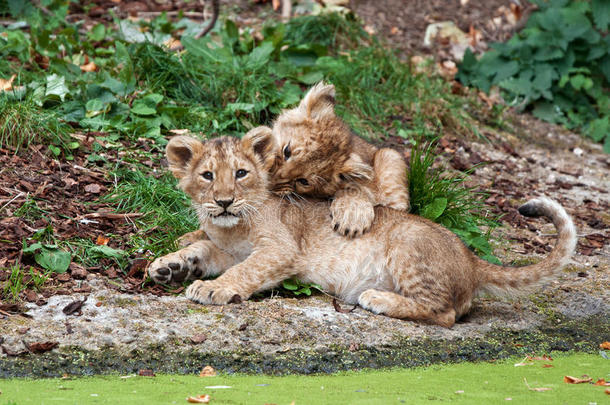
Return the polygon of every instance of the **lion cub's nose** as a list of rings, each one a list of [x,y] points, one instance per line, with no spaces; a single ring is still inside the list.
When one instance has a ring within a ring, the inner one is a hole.
[[[217,204],[218,205],[225,209],[227,209],[234,201],[234,199],[226,200],[218,200],[214,199]]]

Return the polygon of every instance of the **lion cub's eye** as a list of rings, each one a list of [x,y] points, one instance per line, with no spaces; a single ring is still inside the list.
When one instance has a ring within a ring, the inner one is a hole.
[[[304,178],[298,178],[296,181],[302,185],[304,186],[308,186],[309,184],[308,180]]]
[[[240,170],[237,170],[235,175],[237,179],[238,178],[242,178],[246,176],[248,172],[249,171],[242,169],[238,169]]]
[[[291,152],[290,145],[286,145],[283,150],[284,160],[288,160],[291,156]]]
[[[203,173],[202,172],[202,177],[205,179],[210,181],[213,180],[214,177],[212,172],[208,171],[207,171]]]

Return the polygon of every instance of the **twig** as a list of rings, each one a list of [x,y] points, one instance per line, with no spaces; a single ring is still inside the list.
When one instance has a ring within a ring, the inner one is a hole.
[[[76,218],[76,220],[87,218],[98,218],[119,219],[135,218],[145,215],[142,213],[127,213],[123,214],[106,212],[97,212],[93,213],[90,213],[82,215]]]
[[[20,197],[26,194],[23,192],[19,192],[19,194],[18,194],[10,200],[0,208],[0,212],[2,210],[10,204],[15,200]]]

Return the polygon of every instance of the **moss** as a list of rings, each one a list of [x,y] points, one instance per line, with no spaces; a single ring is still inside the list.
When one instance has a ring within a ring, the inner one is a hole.
[[[95,351],[88,351],[78,348],[68,348],[38,355],[0,359],[0,378],[20,376],[54,377],[67,373],[73,375],[89,375],[111,373],[133,373],[144,368],[151,368],[157,372],[180,373],[198,373],[203,365],[211,365],[218,370],[228,373],[302,374],[325,373],[366,368],[413,367],[435,364],[500,359],[534,353],[546,353],[571,351],[596,353],[600,342],[610,339],[610,321],[604,313],[586,319],[572,320],[556,315],[535,331],[519,331],[497,328],[480,338],[446,340],[399,338],[392,345],[377,347],[362,347],[350,350],[349,346],[333,345],[326,348],[269,353],[252,352],[248,349],[229,352],[204,352],[191,348],[179,351],[166,344],[159,344],[136,349],[126,354],[112,348]]]
[[[131,307],[134,306],[138,305],[137,301],[131,298],[118,297],[113,300],[115,305],[121,308]]]

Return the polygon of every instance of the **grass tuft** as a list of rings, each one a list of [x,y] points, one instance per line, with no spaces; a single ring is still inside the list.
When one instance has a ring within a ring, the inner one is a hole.
[[[464,242],[468,246],[483,258],[494,263],[500,264],[499,260],[493,254],[493,249],[489,243],[490,233],[494,228],[498,226],[497,217],[491,214],[484,204],[483,198],[484,194],[476,192],[474,188],[465,187],[463,183],[469,175],[448,175],[438,168],[433,168],[435,143],[431,142],[426,145],[418,143],[412,149],[410,165],[408,173],[408,179],[411,202],[411,212],[425,217],[441,224],[456,233]]]
[[[49,144],[65,148],[69,139],[70,127],[57,119],[56,115],[52,112],[39,107],[29,100],[10,100],[8,96],[0,94],[0,147],[5,148],[9,148],[17,152],[21,149],[26,148],[33,142],[40,144]]]

